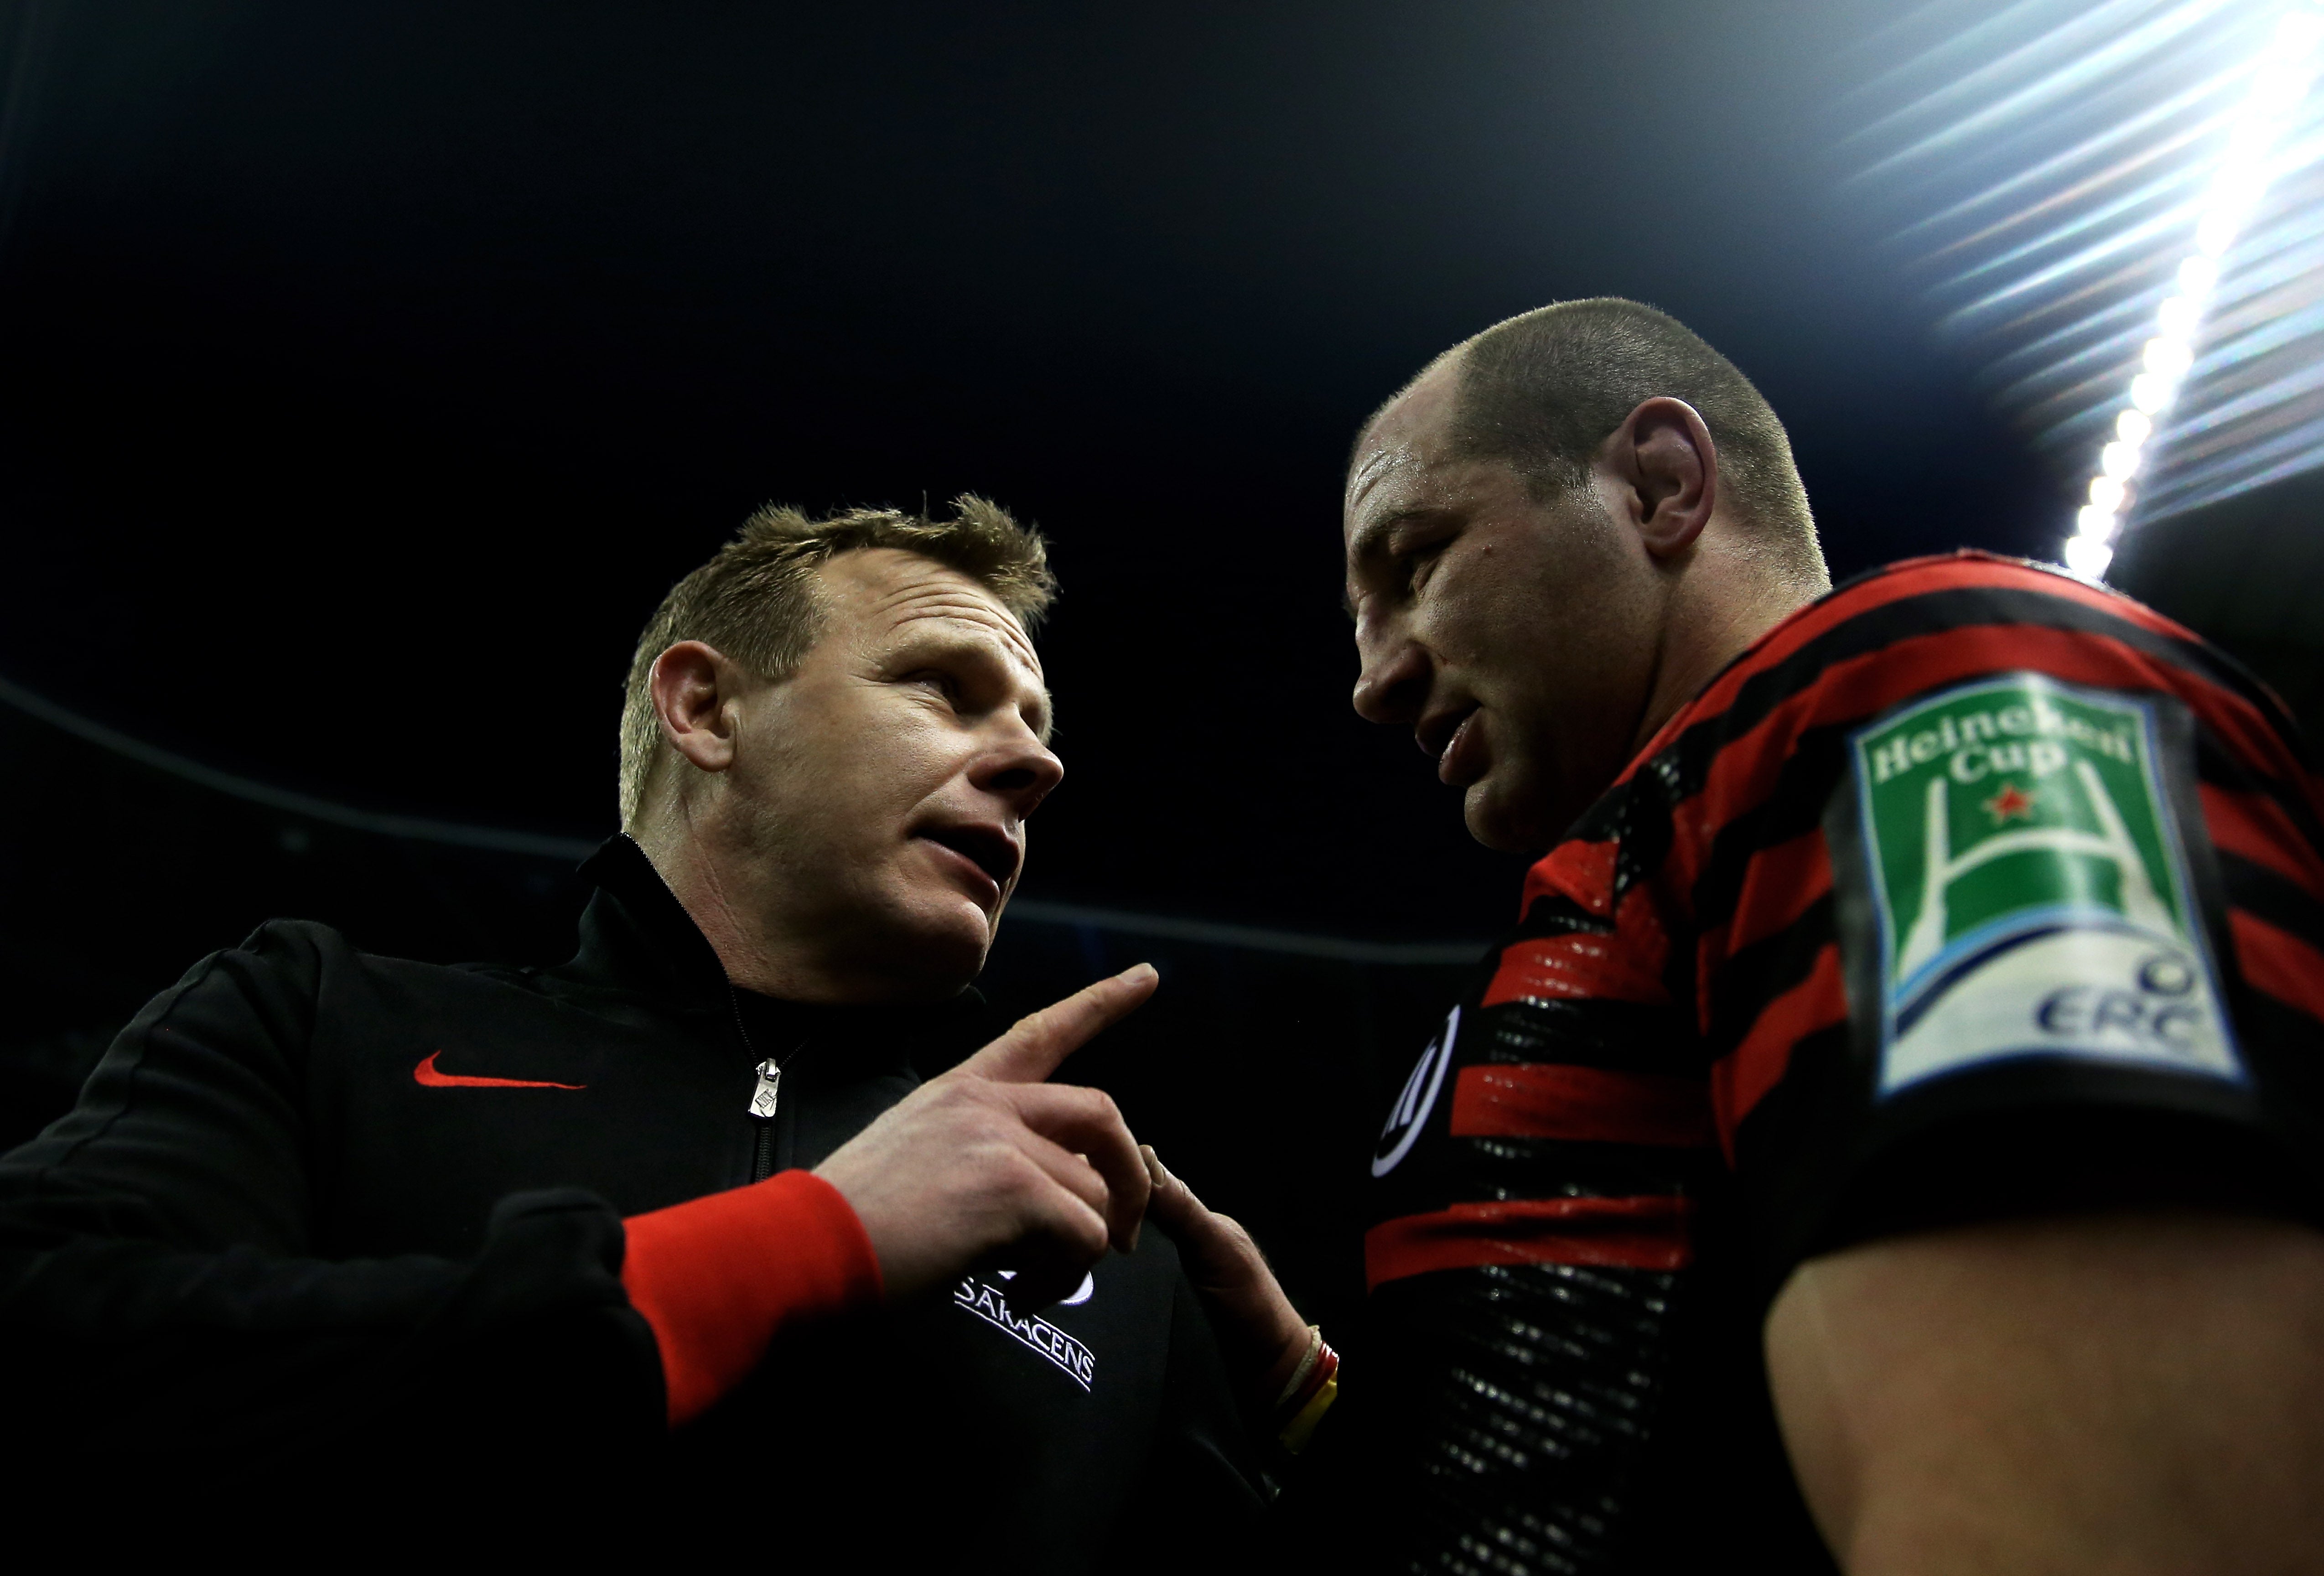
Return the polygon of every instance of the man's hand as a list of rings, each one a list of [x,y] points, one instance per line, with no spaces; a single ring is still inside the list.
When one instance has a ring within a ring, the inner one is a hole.
[[[1185,1183],[1163,1166],[1152,1147],[1139,1148],[1152,1180],[1150,1214],[1176,1241],[1185,1271],[1210,1310],[1231,1369],[1258,1406],[1271,1405],[1305,1356],[1310,1340],[1309,1330],[1286,1295],[1250,1233],[1237,1221],[1208,1210]]]
[[[1131,1137],[1111,1097],[1097,1090],[1044,1083],[1071,1052],[1146,1001],[1157,983],[1155,970],[1143,963],[1026,1018],[958,1067],[927,1083],[882,1115],[816,1169],[848,1200],[870,1236],[890,1298],[906,1300],[954,1279],[989,1256],[1018,1270],[1011,1300],[1038,1308],[1066,1294],[1111,1244],[1125,1252],[1134,1247],[1148,1198],[1148,1176]]]
[[[1794,1470],[1818,1524],[1849,1576],[2260,1576],[2324,1571],[2324,1235],[2290,1222],[2191,1212],[2071,1216],[2003,1222],[1878,1240],[1809,1261],[1792,1275],[1765,1326],[1770,1382]]]

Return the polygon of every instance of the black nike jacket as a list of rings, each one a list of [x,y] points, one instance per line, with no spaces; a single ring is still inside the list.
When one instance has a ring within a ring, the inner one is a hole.
[[[746,1546],[776,1569],[920,1569],[965,1561],[1027,1573],[1214,1564],[1241,1544],[1265,1481],[1204,1317],[1167,1238],[1149,1229],[1133,1255],[1109,1255],[1067,1304],[1038,1311],[1011,1304],[1005,1278],[973,1275],[927,1304],[857,1313],[780,1337],[755,1374],[694,1424],[668,1429],[657,1341],[622,1288],[622,1219],[816,1163],[916,1086],[915,1062],[951,1061],[997,1031],[973,993],[934,1009],[833,1009],[789,1004],[731,989],[714,952],[633,842],[616,836],[584,869],[597,884],[573,960],[552,969],[433,965],[366,955],[324,926],[276,921],[198,965],[121,1033],[68,1115],[0,1162],[0,1485],[14,1526],[97,1510],[110,1530],[187,1542],[303,1516],[374,1535],[492,1532],[643,1544],[665,1554]],[[760,1062],[782,1064],[775,1117],[751,1115]]]

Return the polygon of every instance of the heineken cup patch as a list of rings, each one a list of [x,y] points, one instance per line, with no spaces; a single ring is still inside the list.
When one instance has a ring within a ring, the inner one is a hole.
[[[1969,683],[1927,698],[1851,736],[1850,759],[1878,935],[1879,1091],[1884,1096],[1937,1075],[2009,1057],[2061,1057],[2243,1080],[2158,755],[2156,720],[2149,703],[2024,673]]]

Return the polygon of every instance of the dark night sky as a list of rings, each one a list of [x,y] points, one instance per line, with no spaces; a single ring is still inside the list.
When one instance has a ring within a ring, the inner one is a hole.
[[[1346,706],[1354,662],[1335,597],[1338,475],[1354,424],[1434,351],[1499,318],[1562,296],[1628,293],[1673,310],[1739,362],[1787,419],[1837,570],[1963,543],[2034,552],[2063,517],[2062,493],[1935,346],[1842,143],[1870,112],[1857,88],[1900,50],[1879,4],[979,5],[19,4],[13,93],[0,149],[0,670],[108,722],[215,764],[372,806],[579,834],[611,830],[613,723],[630,642],[661,592],[769,497],[820,507],[987,493],[1048,530],[1067,592],[1046,640],[1070,779],[1040,825],[1028,894],[1384,937],[1483,934],[1514,898],[1513,869],[1471,847],[1409,739],[1361,725]]]

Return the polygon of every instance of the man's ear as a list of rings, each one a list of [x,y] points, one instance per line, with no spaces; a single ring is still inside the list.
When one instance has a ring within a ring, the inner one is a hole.
[[[650,694],[664,738],[687,760],[704,771],[721,772],[730,768],[735,757],[735,715],[733,703],[738,696],[740,672],[721,653],[699,641],[684,641],[671,646],[657,658],[650,674]]]
[[[1701,415],[1684,401],[1659,395],[1639,403],[1601,448],[1600,463],[1609,468],[1627,504],[1626,517],[1652,558],[1666,558],[1686,550],[1708,526],[1717,502],[1719,466],[1715,445]]]

